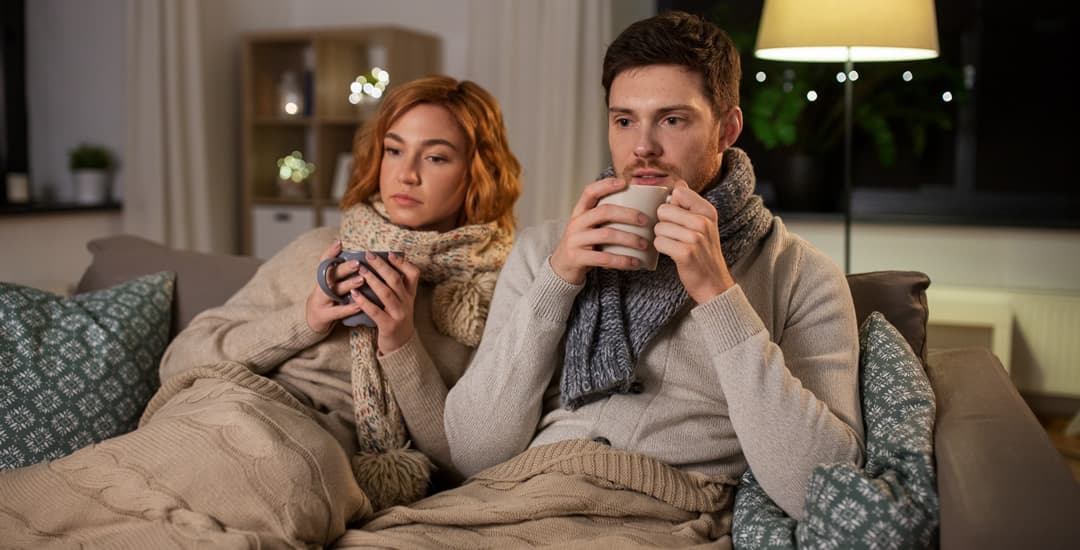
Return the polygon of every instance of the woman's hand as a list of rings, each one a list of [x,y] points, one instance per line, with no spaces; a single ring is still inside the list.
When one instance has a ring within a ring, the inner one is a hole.
[[[414,335],[414,304],[420,278],[420,270],[398,253],[391,253],[389,263],[369,251],[364,258],[378,276],[373,276],[362,265],[358,271],[384,306],[381,308],[361,294],[356,287],[351,290],[353,299],[377,325],[378,351],[383,354],[391,353],[405,344]]]
[[[306,306],[306,319],[309,326],[316,333],[328,333],[336,321],[362,312],[362,306],[356,303],[340,304],[332,299],[323,292],[319,285],[315,284],[307,299]],[[339,296],[343,296],[360,287],[364,284],[364,278],[360,276],[349,277],[357,273],[359,263],[354,261],[340,263],[327,270],[327,284]],[[320,262],[337,256],[341,251],[341,241],[336,241],[321,255]]]

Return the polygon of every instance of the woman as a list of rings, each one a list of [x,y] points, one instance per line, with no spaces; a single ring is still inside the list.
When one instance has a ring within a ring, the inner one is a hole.
[[[384,98],[378,114],[354,143],[354,171],[344,200],[342,228],[321,228],[305,233],[265,263],[253,278],[222,306],[199,314],[171,343],[161,362],[162,388],[147,407],[138,430],[14,477],[0,477],[0,494],[13,494],[26,486],[53,494],[48,503],[16,503],[8,515],[0,505],[0,531],[23,530],[28,533],[72,532],[74,519],[56,519],[55,510],[82,509],[80,520],[109,526],[111,535],[153,546],[150,541],[174,541],[179,531],[205,543],[210,534],[254,533],[258,539],[327,544],[343,531],[345,523],[393,504],[417,500],[427,491],[432,460],[443,483],[456,481],[443,428],[443,405],[448,389],[462,374],[482,331],[497,273],[512,245],[514,223],[512,208],[520,192],[520,166],[508,146],[500,109],[492,96],[474,83],[438,76],[394,87]],[[354,262],[340,263],[328,273],[328,282],[339,295],[352,294],[355,303],[339,306],[316,283],[316,266],[344,250],[398,250],[404,255],[367,259],[378,278]],[[337,321],[363,311],[377,326],[348,328]],[[384,305],[381,309],[356,290],[368,283]]]
[[[374,458],[411,462],[406,471],[429,470],[425,456],[402,450],[406,443],[402,416],[416,448],[432,459],[444,475],[441,481],[456,478],[443,428],[442,411],[447,390],[461,375],[480,336],[497,273],[510,248],[514,226],[512,207],[520,192],[520,166],[509,148],[496,100],[475,83],[431,76],[391,89],[369,127],[354,140],[354,172],[342,203],[343,219],[341,229],[322,228],[306,233],[273,258],[223,307],[201,315],[170,345],[161,364],[162,380],[194,366],[225,360],[238,361],[278,382],[319,414],[320,421],[355,458],[358,479],[376,508],[422,496],[428,482],[366,475],[390,467],[359,463]],[[339,263],[330,276],[338,295],[353,294],[353,304],[339,305],[316,285],[315,266],[345,249],[405,251],[405,257],[367,258],[379,277],[370,276],[357,262]],[[378,325],[348,330],[336,321],[363,311]],[[368,283],[385,306],[381,309],[357,291]],[[410,490],[394,492],[407,482]]]

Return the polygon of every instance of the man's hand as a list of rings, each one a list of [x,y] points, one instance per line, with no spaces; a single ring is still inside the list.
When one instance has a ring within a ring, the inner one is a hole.
[[[735,285],[723,255],[719,236],[718,217],[715,207],[680,180],[675,183],[669,204],[662,205],[658,208],[654,245],[659,252],[672,258],[676,263],[680,279],[690,297],[698,304],[705,303]]]
[[[598,207],[597,202],[603,197],[625,188],[626,182],[615,178],[608,178],[593,182],[586,186],[573,211],[569,222],[560,241],[550,259],[551,267],[558,276],[571,284],[583,284],[588,270],[594,267],[602,267],[627,270],[639,268],[640,262],[636,258],[604,252],[596,248],[601,245],[618,245],[645,250],[649,247],[647,240],[631,233],[603,226],[613,222],[644,226],[650,221],[646,215],[634,209],[608,204]]]

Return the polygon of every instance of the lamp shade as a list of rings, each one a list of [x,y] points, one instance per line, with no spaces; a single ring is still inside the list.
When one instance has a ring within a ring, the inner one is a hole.
[[[934,0],[765,0],[754,54],[761,59],[791,61],[842,62],[898,61],[936,58],[939,50]]]

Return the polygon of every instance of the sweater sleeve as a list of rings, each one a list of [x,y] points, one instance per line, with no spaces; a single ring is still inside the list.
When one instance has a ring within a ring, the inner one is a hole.
[[[843,275],[827,257],[805,253],[798,265],[788,304],[784,329],[778,345],[772,342],[768,331],[738,285],[710,301],[695,308],[692,314],[703,329],[703,340],[710,346],[733,426],[748,464],[765,490],[793,519],[803,519],[806,485],[812,470],[819,465],[841,462],[861,463],[863,432],[858,394],[858,338],[854,306]]]
[[[406,344],[390,353],[379,357],[379,363],[388,380],[396,401],[401,409],[411,439],[416,448],[432,459],[436,466],[454,480],[459,480],[461,476],[452,463],[444,425],[444,410],[448,389],[418,335],[414,334]]]
[[[222,361],[233,361],[245,364],[255,373],[266,374],[294,355],[325,338],[329,333],[316,333],[306,322],[306,297],[315,284],[315,275],[321,253],[329,246],[335,234],[331,229],[321,228],[304,234],[261,266],[252,279],[223,305],[203,312],[196,316],[188,326],[175,337],[166,350],[160,366],[160,378],[164,380],[195,367],[215,364]]]
[[[542,412],[543,396],[556,370],[561,353],[559,346],[572,305],[582,287],[568,283],[553,272],[549,263],[549,255],[557,241],[559,228],[552,223],[522,231],[502,270],[495,291],[484,335],[469,368],[448,394],[444,422],[452,460],[464,475],[469,476],[512,457],[526,449],[536,431]]]

